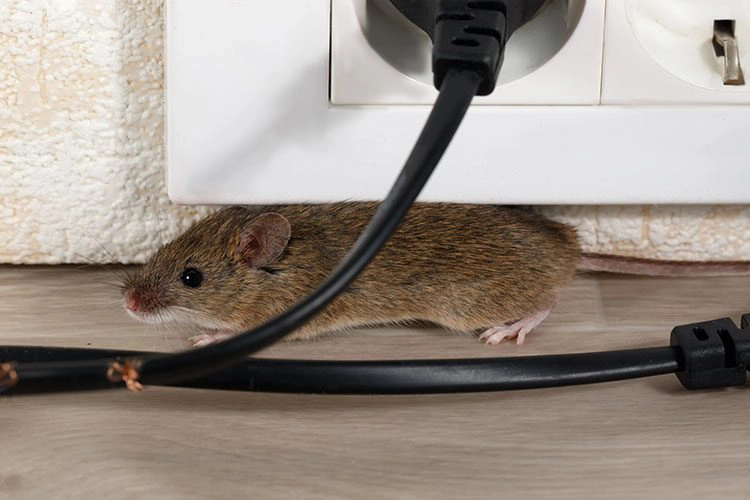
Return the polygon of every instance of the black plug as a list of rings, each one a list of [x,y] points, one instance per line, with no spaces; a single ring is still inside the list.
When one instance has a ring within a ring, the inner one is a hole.
[[[529,21],[545,2],[545,0],[389,0],[393,5],[406,17],[426,33],[433,42],[432,63],[435,87],[439,90],[446,73],[451,69],[469,69],[474,71],[480,76],[481,82],[476,95],[487,95],[493,92],[503,59],[505,46],[512,33]]]
[[[730,318],[725,318],[675,327],[671,334],[671,345],[678,349],[679,353],[678,359],[680,367],[676,375],[686,389],[702,389],[745,385],[747,377],[747,371],[750,366],[750,313],[742,316],[740,329]]]

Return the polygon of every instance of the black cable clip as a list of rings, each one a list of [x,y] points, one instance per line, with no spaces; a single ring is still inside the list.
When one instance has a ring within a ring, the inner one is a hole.
[[[724,318],[674,327],[671,333],[670,344],[680,350],[680,369],[676,374],[683,386],[690,390],[744,385],[747,378],[747,369],[750,364],[750,314],[744,314],[739,329],[730,318]]]

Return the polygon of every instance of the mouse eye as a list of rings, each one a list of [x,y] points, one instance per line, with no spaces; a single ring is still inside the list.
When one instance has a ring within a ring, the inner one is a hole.
[[[183,284],[188,287],[195,288],[199,287],[202,283],[203,279],[203,274],[198,270],[194,268],[187,268],[181,273],[180,279]]]

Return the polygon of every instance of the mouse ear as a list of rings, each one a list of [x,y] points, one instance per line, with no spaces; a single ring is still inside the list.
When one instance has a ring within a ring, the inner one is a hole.
[[[270,212],[260,215],[249,222],[242,231],[239,240],[238,251],[241,259],[248,265],[256,268],[268,265],[275,261],[284,250],[289,240],[291,233],[290,225],[286,218],[279,214]]]

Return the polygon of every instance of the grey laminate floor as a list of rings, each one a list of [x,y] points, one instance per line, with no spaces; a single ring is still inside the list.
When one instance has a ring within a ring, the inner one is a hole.
[[[582,387],[505,393],[421,396],[316,396],[219,392],[151,387],[139,395],[123,391],[4,398],[0,402],[0,498],[520,498],[679,498],[683,499],[748,498],[750,487],[750,395],[743,389],[687,393],[672,375],[655,378]],[[468,336],[449,335],[437,330],[376,330],[272,347],[264,356],[331,358],[385,358],[511,355],[583,351],[664,345],[673,325],[749,312],[748,278],[675,279],[584,276],[573,282],[550,319],[521,346],[511,344],[489,347]],[[123,314],[115,289],[98,281],[111,279],[106,270],[69,267],[0,267],[0,344],[34,344],[176,350],[189,345],[174,332],[149,331]]]

